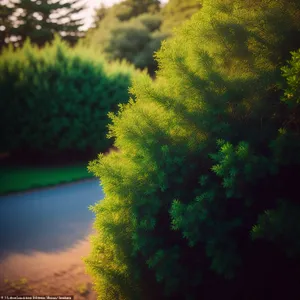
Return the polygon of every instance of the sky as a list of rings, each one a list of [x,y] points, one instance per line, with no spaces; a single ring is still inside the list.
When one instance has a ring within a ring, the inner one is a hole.
[[[78,14],[78,17],[83,17],[85,21],[85,22],[84,26],[79,29],[84,30],[85,30],[89,28],[92,25],[93,21],[94,9],[98,7],[102,4],[103,4],[106,6],[111,6],[116,3],[123,1],[121,0],[82,0],[82,3],[86,3],[86,5],[87,9],[82,12]],[[0,3],[3,4],[7,4],[7,0],[0,0]],[[160,2],[163,4],[168,2],[168,0],[161,0]]]
[[[85,19],[85,25],[81,28],[84,30],[85,30],[90,27],[93,21],[93,17],[94,9],[98,7],[103,3],[106,6],[110,6],[116,3],[121,2],[121,0],[86,0],[87,4],[87,9],[78,16],[82,17],[81,16]],[[167,3],[168,0],[161,0],[161,3]]]

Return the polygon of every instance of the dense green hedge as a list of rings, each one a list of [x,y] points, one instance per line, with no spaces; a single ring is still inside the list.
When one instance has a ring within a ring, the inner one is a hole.
[[[300,2],[296,0],[245,1],[241,0],[204,0],[202,10],[176,32],[173,38],[164,43],[157,56],[160,68],[155,83],[146,77],[135,82],[132,91],[136,99],[124,107],[114,118],[109,133],[116,138],[115,145],[119,150],[90,163],[90,169],[100,178],[106,198],[93,207],[96,217],[97,234],[92,241],[93,249],[86,261],[88,269],[95,279],[99,299],[228,299],[232,300],[285,299],[299,299],[300,258],[299,237],[300,206],[298,185],[300,178],[299,51],[290,63],[291,52],[300,48]]]
[[[126,63],[110,64],[90,50],[79,47],[72,49],[58,39],[52,44],[40,50],[28,43],[23,48],[16,51],[6,50],[0,58],[0,88],[1,92],[0,109],[0,128],[1,151],[55,155],[63,153],[97,153],[105,150],[113,143],[106,139],[108,119],[107,114],[111,111],[116,111],[118,103],[127,103],[129,99],[128,90],[133,76],[138,76],[139,73]]]

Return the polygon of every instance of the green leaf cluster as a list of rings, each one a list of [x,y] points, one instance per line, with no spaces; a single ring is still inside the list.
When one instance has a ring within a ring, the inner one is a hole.
[[[31,153],[47,155],[59,155],[63,153],[89,153],[94,155],[100,151],[106,151],[113,143],[106,138],[108,131],[107,126],[109,122],[108,112],[116,112],[119,104],[128,102],[129,98],[128,90],[133,76],[139,76],[133,67],[124,62],[120,63],[108,64],[105,59],[92,51],[79,47],[72,49],[58,38],[53,43],[40,50],[35,46],[27,42],[24,48],[14,51],[10,48],[1,55],[0,61],[0,87],[1,91],[0,110],[0,122],[1,150],[20,154]]]
[[[93,251],[100,245],[109,245],[121,251],[110,259],[117,264],[123,255],[122,263],[128,267],[129,277],[140,289],[140,300],[153,291],[152,299],[270,299],[280,296],[286,299],[299,299],[298,281],[300,258],[298,238],[299,212],[298,182],[300,177],[299,110],[299,51],[294,53],[291,60],[291,52],[300,49],[299,31],[300,2],[296,1],[275,0],[261,1],[204,0],[202,9],[176,31],[174,37],[164,42],[156,56],[160,66],[154,83],[147,75],[135,79],[131,91],[134,98],[112,117],[112,123],[109,127],[109,135],[115,138],[115,145],[119,150],[90,163],[90,169],[101,181],[105,195],[103,203],[98,203],[99,207],[115,206],[116,215],[128,221],[120,232],[117,221],[109,218],[111,211],[97,210],[95,223],[98,235],[93,243]],[[98,291],[109,289],[114,280],[95,272]],[[89,257],[89,265],[106,268],[93,252]],[[118,285],[120,298],[129,294]],[[125,232],[129,232],[126,238],[119,243]],[[110,242],[101,235],[109,236]]]

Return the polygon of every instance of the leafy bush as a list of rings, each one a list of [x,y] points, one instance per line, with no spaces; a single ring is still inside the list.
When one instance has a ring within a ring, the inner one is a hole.
[[[115,145],[119,150],[90,163],[89,168],[100,178],[106,198],[95,206],[97,235],[92,239],[93,251],[86,260],[88,269],[95,278],[99,299],[113,299],[105,296],[106,291],[115,289],[114,299],[163,299],[299,299],[298,281],[300,266],[298,241],[300,209],[297,183],[300,179],[299,92],[299,54],[295,54],[290,64],[281,69],[290,58],[290,52],[300,48],[299,32],[300,2],[286,0],[254,1],[206,0],[200,12],[178,30],[173,38],[165,42],[157,55],[159,69],[155,83],[146,76],[135,80],[131,93],[135,97],[115,115],[111,115],[110,136],[115,137]]]
[[[128,88],[131,83],[132,77],[138,74],[133,67],[124,62],[120,63],[108,64],[104,59],[90,50],[82,48],[71,49],[57,38],[54,43],[40,50],[28,42],[25,47],[14,52],[10,49],[5,51],[0,59],[0,86],[1,92],[0,109],[1,129],[0,134],[2,150],[21,153],[25,152],[56,155],[60,153],[98,153],[107,149],[113,143],[106,139],[108,119],[107,114],[111,111],[116,111],[119,103],[125,103],[129,101]]]

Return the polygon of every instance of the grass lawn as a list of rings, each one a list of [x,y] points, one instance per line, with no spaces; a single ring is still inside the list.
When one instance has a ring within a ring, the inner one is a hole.
[[[94,174],[88,173],[87,168],[87,164],[82,164],[54,167],[27,167],[5,166],[0,168],[0,195],[6,194],[12,192],[22,191],[34,188],[38,188],[43,187],[64,183],[70,182],[81,179],[92,178]]]

